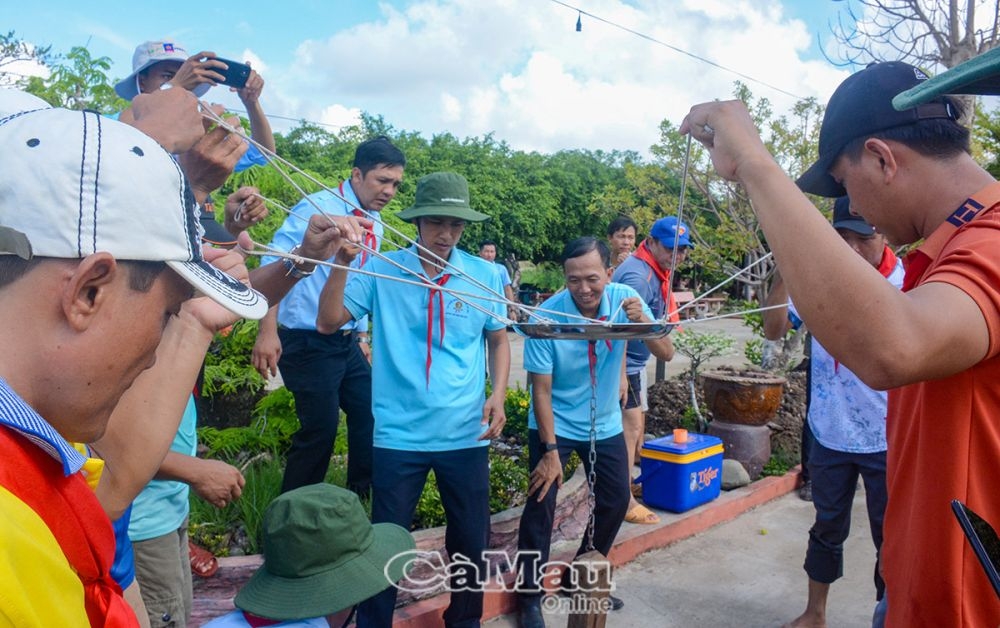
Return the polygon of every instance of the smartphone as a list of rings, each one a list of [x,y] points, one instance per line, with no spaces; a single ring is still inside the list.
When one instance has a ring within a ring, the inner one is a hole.
[[[228,66],[226,70],[217,69],[213,70],[225,76],[221,84],[239,89],[244,87],[249,77],[251,70],[250,66],[246,64],[222,58],[215,58]]]
[[[952,500],[951,505],[954,513],[996,593],[1000,598],[1000,537],[991,525],[958,500]]]

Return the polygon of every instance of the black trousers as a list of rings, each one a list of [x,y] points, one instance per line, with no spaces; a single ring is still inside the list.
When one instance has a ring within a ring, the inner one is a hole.
[[[623,433],[596,442],[595,520],[593,546],[607,557],[626,514],[630,499],[628,462]],[[549,559],[553,523],[558,489],[554,484],[540,503],[537,494],[529,495],[523,510],[519,528],[517,568],[521,584],[517,592],[523,595],[538,595],[542,593],[539,570]],[[556,437],[560,462],[564,466],[571,453],[576,451],[588,473],[590,469],[589,454],[590,442],[565,439]],[[543,454],[537,430],[529,430],[529,471],[537,465]],[[586,530],[576,555],[580,555],[588,551]],[[526,552],[538,552],[529,556]]]
[[[348,454],[347,487],[362,496],[367,496],[371,489],[373,428],[371,367],[361,352],[352,333],[321,334],[313,330],[278,329],[282,349],[279,366],[283,381],[295,398],[296,412],[301,424],[299,431],[293,436],[282,484],[282,492],[323,481],[327,472],[337,432],[341,407],[345,412],[348,431]]]
[[[800,444],[801,458],[801,475],[803,482],[809,482],[811,478],[809,469],[810,455],[815,439],[807,418],[803,416],[803,424]]]
[[[864,454],[840,452],[827,448],[814,439],[810,455],[813,503],[816,510],[816,520],[809,533],[809,540],[804,567],[811,580],[823,583],[832,583],[843,575],[843,544],[849,535],[852,507],[859,475],[864,480],[869,524],[877,557],[874,574],[877,601],[883,597],[885,584],[879,573],[879,556],[883,538],[882,526],[887,499],[886,476],[886,452]]]
[[[479,626],[483,610],[483,588],[468,586],[478,576],[485,580],[488,573],[483,553],[488,547],[490,530],[488,446],[464,449],[441,451],[408,451],[380,448],[374,448],[375,469],[373,479],[372,523],[392,523],[411,529],[415,510],[429,471],[433,469],[446,518],[445,546],[450,557],[460,554],[476,566],[474,570],[452,568],[450,605],[442,615],[446,626],[458,628],[474,628]],[[395,586],[390,588],[362,603],[358,608],[357,624],[358,628],[390,628],[397,594]]]
[[[809,468],[809,457],[811,449],[815,440],[810,426],[808,420],[808,414],[812,390],[811,386],[812,380],[812,360],[806,372],[806,396],[805,413],[803,420],[800,448],[801,476],[804,483],[811,480]],[[806,343],[812,342],[807,339]]]

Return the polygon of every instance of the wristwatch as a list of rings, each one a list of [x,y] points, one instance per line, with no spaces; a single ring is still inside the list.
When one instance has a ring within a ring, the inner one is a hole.
[[[558,450],[558,445],[555,443],[546,443],[542,442],[541,445],[545,454],[549,452]]]
[[[287,271],[285,276],[290,276],[297,279],[305,278],[315,273],[316,265],[312,263],[312,268],[305,270],[299,267],[294,259],[286,257],[282,259],[282,262]],[[289,252],[289,254],[294,256],[301,246],[295,245]]]
[[[357,341],[360,344],[369,344],[369,338],[366,336],[358,336]]]

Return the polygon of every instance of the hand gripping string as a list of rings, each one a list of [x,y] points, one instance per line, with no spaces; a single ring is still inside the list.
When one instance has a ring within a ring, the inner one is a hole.
[[[314,177],[260,144],[251,137],[243,137],[258,148],[269,164],[308,202],[322,215],[330,219],[329,215],[277,164],[280,163],[296,172],[311,182],[340,200],[357,212],[362,212],[364,216],[378,223],[433,259],[442,267],[462,276],[466,281],[491,294],[504,298],[504,303],[517,309],[523,305],[508,300],[501,294],[470,276],[464,276],[461,272],[450,265],[447,261],[419,243],[400,230],[382,221],[380,217],[358,206],[336,191]],[[241,130],[235,129],[206,105],[202,107],[204,116],[231,132],[241,134]]]
[[[370,212],[358,206],[291,162],[278,155],[257,141],[251,136],[247,136],[228,123],[208,107],[206,103],[200,102],[202,115],[232,133],[238,134],[246,141],[257,148],[273,168],[322,215],[332,221],[332,217],[319,207],[279,164],[282,164],[320,188],[330,193],[353,209],[356,216],[360,213],[374,222],[380,223],[386,229],[438,261],[442,266],[456,270],[448,262],[401,231],[381,220],[377,213]],[[489,293],[496,295],[495,299],[445,288],[440,289],[457,297],[461,295],[483,300],[500,302],[513,307],[517,311],[535,315],[542,323],[554,324],[554,320],[537,314],[543,313],[576,318],[586,323],[608,326],[610,322],[547,309],[512,301],[471,277],[466,277],[458,271],[466,280]],[[772,254],[768,254],[676,310],[678,312],[693,306],[712,292],[722,287],[753,266],[769,258]],[[678,220],[682,218],[691,148],[690,136],[685,160],[681,196],[678,206]],[[361,270],[324,261],[299,257],[300,261],[356,272]],[[429,288],[426,281],[414,282],[370,272],[361,273]],[[758,308],[750,310],[691,321],[698,322],[730,317],[772,308]],[[515,321],[499,316],[472,303],[462,300],[467,304],[508,325]],[[261,199],[303,220],[309,220],[295,214],[277,202],[257,194]],[[386,258],[377,251],[369,248],[368,253],[396,266],[394,261]],[[285,252],[270,249],[266,254],[282,257],[288,257]],[[678,243],[675,239],[672,266],[675,261]],[[659,323],[668,324],[669,312]],[[257,251],[244,251],[249,254],[261,255],[265,254]],[[413,270],[403,267],[407,273],[413,274]]]
[[[439,289],[430,283],[429,279],[364,243],[354,243],[354,245],[409,275],[419,278],[424,287],[434,290]],[[523,306],[522,309],[534,314],[544,322],[555,323],[552,319],[536,314],[540,312],[555,315],[560,315],[580,320],[592,324],[601,323],[601,321],[579,315],[552,310],[535,306]],[[448,289],[442,290],[449,293],[470,306],[477,307],[460,296],[464,296],[509,305],[511,302],[501,295],[494,296],[486,296]],[[298,214],[275,200],[256,194],[259,198],[298,219],[308,223],[308,218]],[[407,283],[416,283],[402,280],[396,277],[370,272],[362,273],[391,280]],[[490,312],[492,317],[510,326],[514,321]],[[348,271],[359,272],[355,267],[346,267]],[[319,259],[310,261],[320,263]]]

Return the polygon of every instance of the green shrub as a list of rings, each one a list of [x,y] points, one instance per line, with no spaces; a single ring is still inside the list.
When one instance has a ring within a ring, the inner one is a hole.
[[[524,461],[489,451],[490,477],[490,513],[494,514],[524,503],[528,486],[528,470]],[[447,522],[433,470],[429,474],[416,508],[414,519],[414,528],[424,528],[440,526]]]
[[[699,417],[693,406],[689,406],[686,407],[680,420],[680,427],[686,429],[690,432],[697,432]]]
[[[799,463],[796,457],[782,449],[776,449],[769,460],[764,466],[761,475],[764,476],[781,476],[787,473],[793,467]]]
[[[503,430],[504,435],[519,438],[522,443],[527,443],[528,429],[528,417],[531,400],[530,392],[526,389],[522,389],[519,384],[514,388],[508,388],[506,395],[505,404],[506,423]]]
[[[294,409],[294,400],[290,392],[283,387],[273,391],[259,401],[254,411],[254,418],[251,425],[244,427],[223,428],[205,427],[198,428],[198,439],[200,444],[207,448],[207,456],[238,462],[264,452],[276,455],[284,455],[290,446],[292,437],[300,425]]]
[[[527,269],[522,272],[520,286],[533,286],[543,292],[555,292],[563,287],[565,280],[565,276],[563,270],[560,265],[553,262],[543,262],[532,269]]]
[[[568,481],[572,476],[580,465],[581,461],[575,450],[570,455],[564,468],[563,479],[564,482]]]
[[[426,528],[444,525],[446,521],[444,509],[438,489],[436,480],[433,470],[428,475],[425,485],[416,507],[414,519],[414,528]]]
[[[759,337],[755,337],[746,342],[744,349],[744,354],[748,362],[754,366],[759,366],[763,360],[763,347],[764,345],[763,338]]]
[[[227,330],[216,335],[211,344],[205,359],[204,378],[202,393],[209,398],[217,394],[236,394],[242,392],[256,393],[264,387],[264,380],[252,365],[251,356],[257,333],[257,322],[244,319],[238,321]]]
[[[244,473],[246,481],[241,497],[233,504],[238,508],[240,521],[247,537],[247,549],[249,553],[260,553],[262,549],[262,536],[263,516],[268,505],[280,494],[284,470],[284,466],[280,460],[270,458],[263,462],[251,466]]]
[[[240,540],[248,553],[259,553],[262,547],[261,538],[263,515],[268,505],[279,495],[283,473],[282,461],[269,456],[263,456],[258,460],[253,461],[243,472],[246,480],[241,497],[224,508],[217,508],[199,498],[191,490],[190,497],[189,534],[193,541],[220,556],[227,556],[235,535],[246,536]]]
[[[525,463],[518,459],[491,453],[490,458],[490,512],[495,513],[524,504],[529,481],[529,472]]]

